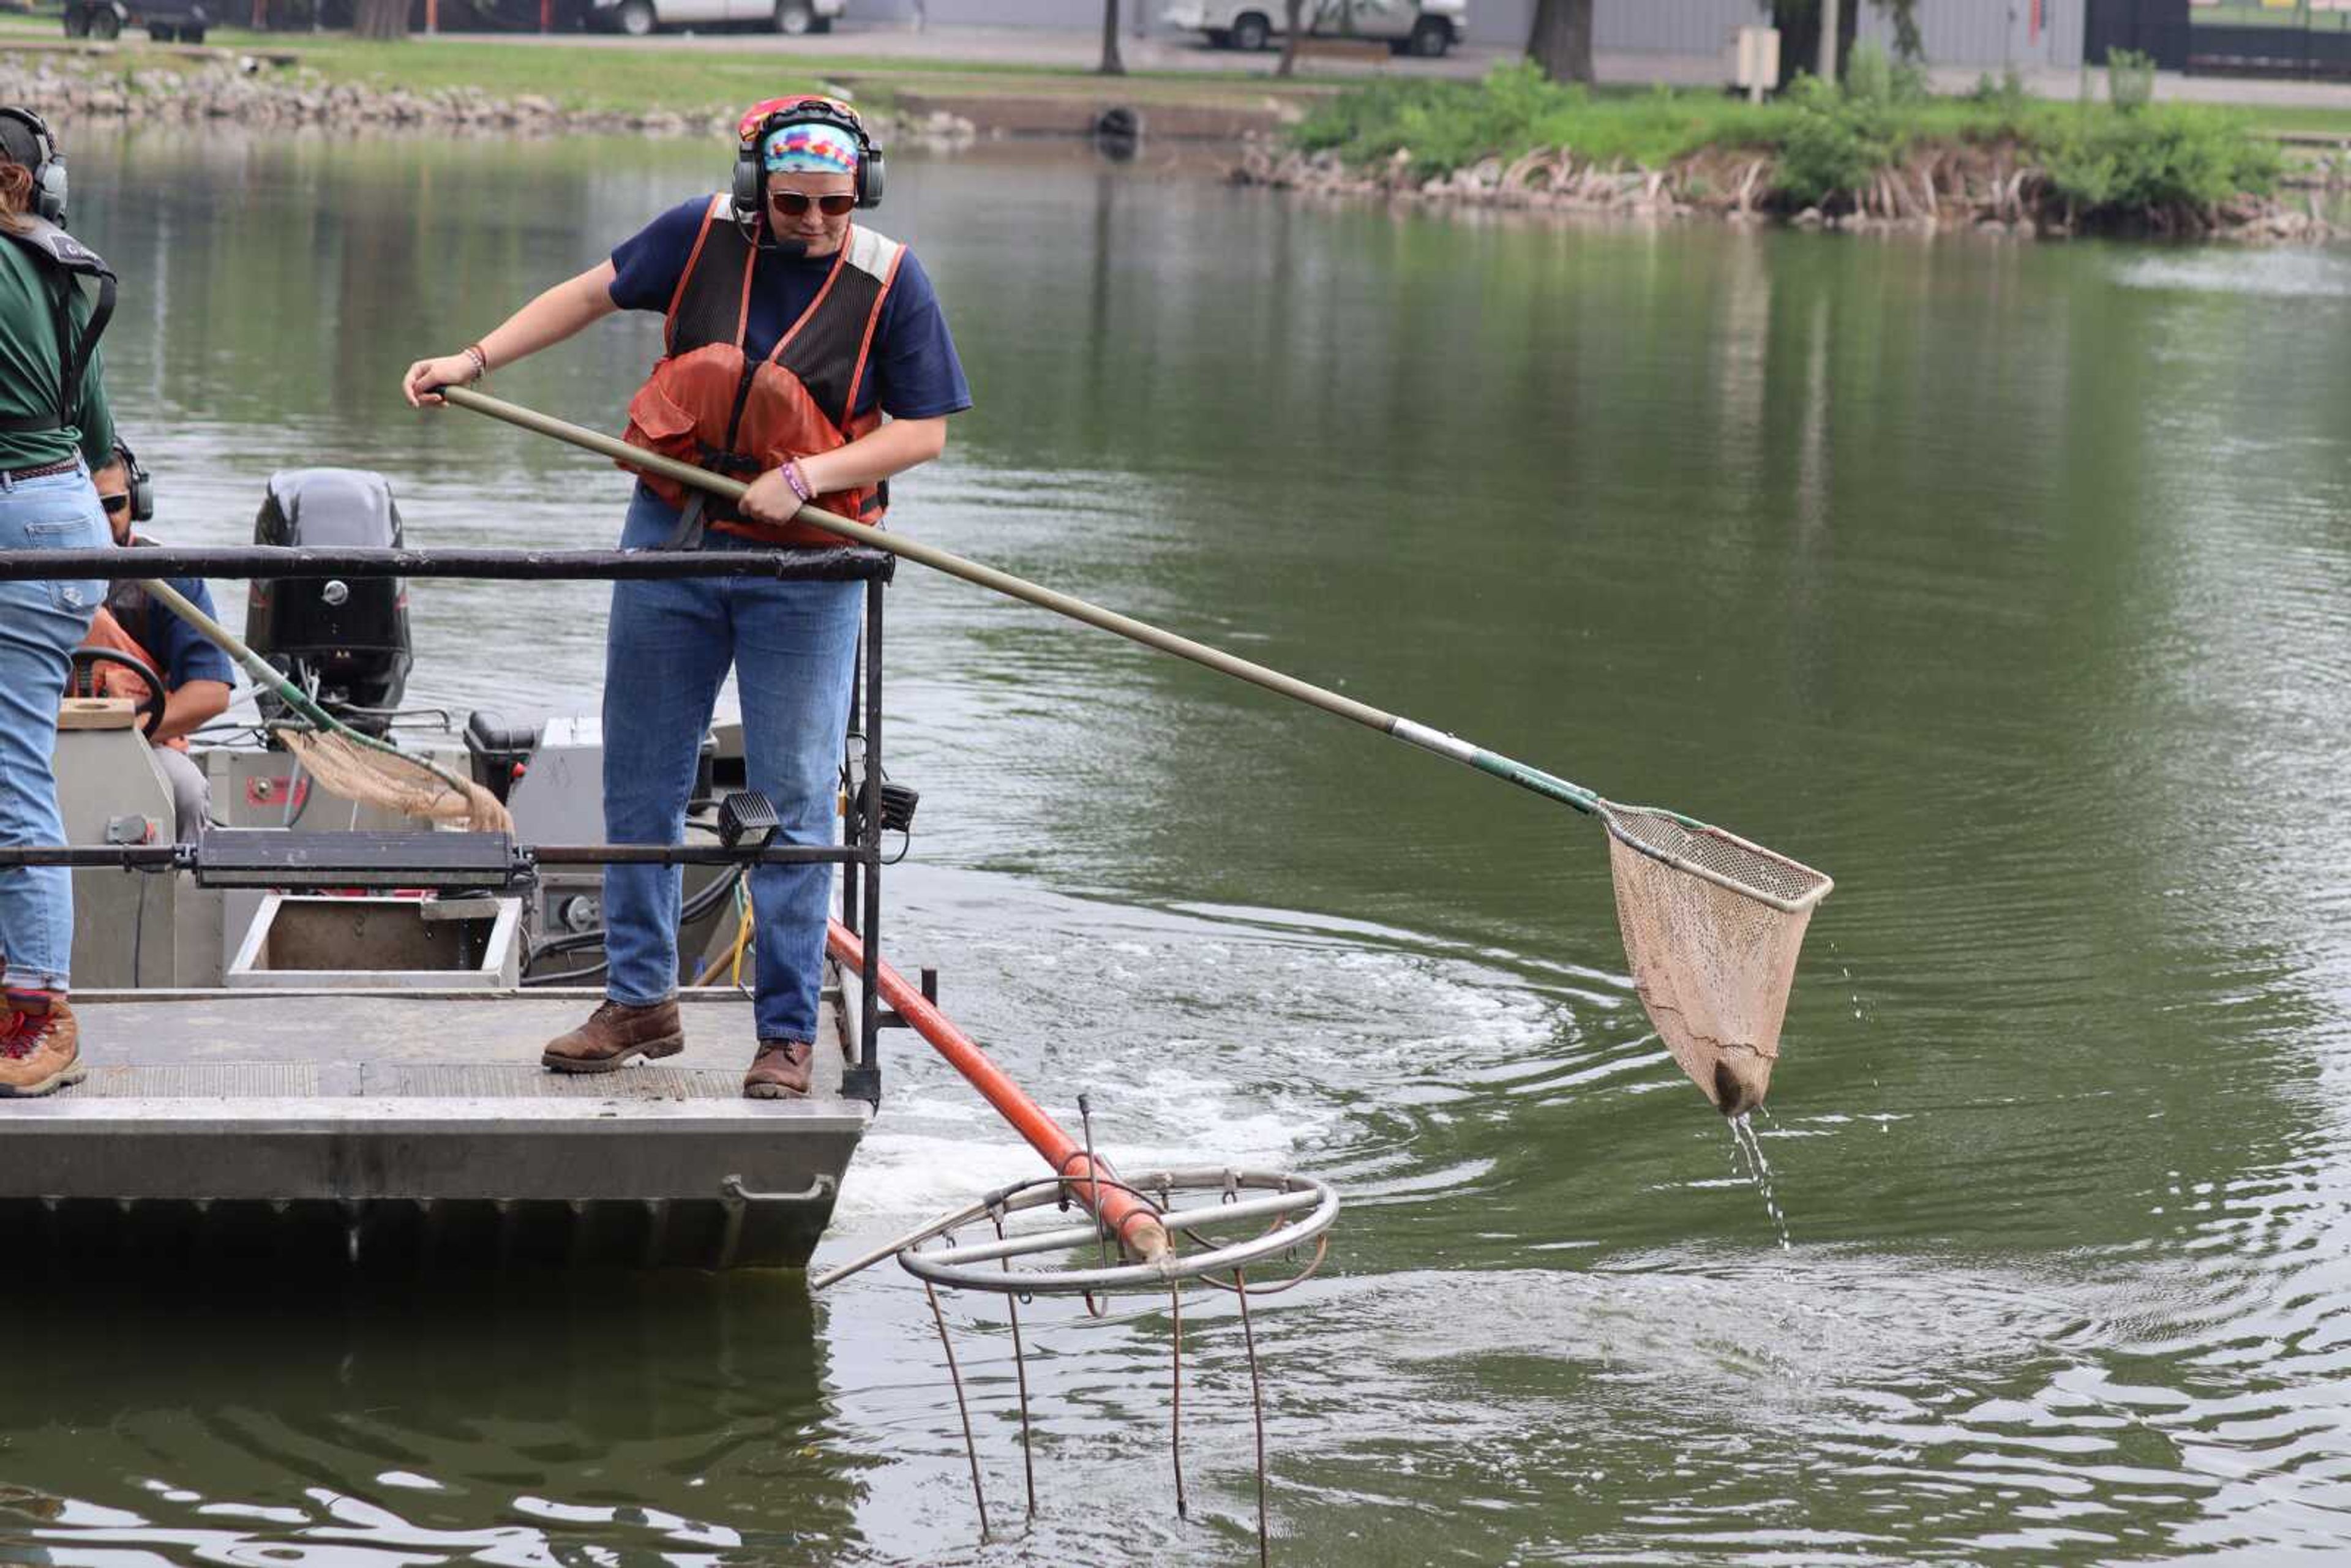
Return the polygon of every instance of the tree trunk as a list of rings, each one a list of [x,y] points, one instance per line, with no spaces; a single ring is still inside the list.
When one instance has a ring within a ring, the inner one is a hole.
[[[353,33],[358,37],[383,40],[404,38],[409,34],[411,0],[356,0],[353,17]]]
[[[1120,0],[1103,0],[1102,42],[1098,74],[1115,76],[1126,74],[1120,53],[1118,36],[1119,6]]]
[[[1275,73],[1279,77],[1289,77],[1293,74],[1299,44],[1306,26],[1304,16],[1304,0],[1284,0],[1285,31],[1281,52]]]
[[[1821,0],[1772,0],[1772,24],[1781,33],[1781,88],[1790,86],[1798,75],[1813,73],[1819,60],[1822,28]],[[1858,16],[1863,0],[1842,0],[1838,6],[1838,75],[1840,78],[1856,37]]]
[[[1537,0],[1527,47],[1528,56],[1550,80],[1591,83],[1593,78],[1593,0]]]

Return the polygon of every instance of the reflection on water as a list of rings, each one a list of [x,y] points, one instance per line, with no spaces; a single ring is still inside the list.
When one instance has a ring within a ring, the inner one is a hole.
[[[1129,165],[1020,147],[904,167],[883,218],[937,277],[980,396],[945,463],[904,485],[893,524],[1592,782],[1715,819],[1835,873],[1792,1004],[1770,1116],[1748,1130],[1784,1231],[1647,1027],[1621,970],[1600,843],[1582,821],[1335,724],[938,580],[893,589],[892,770],[924,789],[923,831],[890,890],[896,955],[943,968],[946,1006],[1061,1114],[1087,1090],[1114,1155],[1308,1166],[1348,1193],[1330,1271],[1259,1313],[1280,1562],[2119,1560],[2344,1548],[2351,1539],[2351,1164],[2344,1155],[2350,681],[2340,256],[1491,224],[1305,206],[1186,176],[1148,147]],[[1015,1385],[1000,1302],[949,1299],[998,1541],[978,1542],[960,1434],[922,1297],[886,1268],[810,1302],[799,1281],[581,1282],[555,1289],[99,1291],[16,1297],[0,1437],[0,1562],[1236,1562],[1251,1549],[1247,1373],[1226,1301],[1186,1301],[1186,1461],[1192,1520],[1172,1514],[1165,1303],[1028,1313],[1041,1513],[1021,1529]],[[159,475],[167,538],[242,539],[271,467],[353,462],[391,473],[417,543],[608,540],[624,489],[614,470],[497,426],[398,408],[393,379],[716,175],[695,148],[590,140],[523,147],[81,135],[74,143],[81,226],[129,279],[110,360],[125,423]],[[418,697],[592,710],[601,667],[600,591],[418,583]],[[847,1182],[831,1259],[1034,1166],[946,1070],[895,1040],[884,1113]],[[500,375],[496,391],[609,428],[655,341],[637,320]]]

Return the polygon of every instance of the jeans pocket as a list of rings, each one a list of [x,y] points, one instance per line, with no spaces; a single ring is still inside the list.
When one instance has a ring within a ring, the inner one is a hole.
[[[91,526],[88,519],[77,517],[72,520],[26,524],[26,547],[30,549],[59,549],[89,547]],[[79,579],[47,580],[46,584],[54,609],[79,615],[91,615],[103,598],[103,580]]]

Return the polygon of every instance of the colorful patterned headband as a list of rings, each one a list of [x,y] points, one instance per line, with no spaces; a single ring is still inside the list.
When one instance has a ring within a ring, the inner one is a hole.
[[[799,172],[855,174],[860,154],[855,138],[844,129],[828,123],[810,122],[787,125],[768,134],[762,147],[765,167],[768,172]]]

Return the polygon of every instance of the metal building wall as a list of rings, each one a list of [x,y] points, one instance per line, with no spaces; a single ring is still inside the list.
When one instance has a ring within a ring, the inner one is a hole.
[[[1719,57],[1724,54],[1727,35],[1737,27],[1768,21],[1767,9],[1757,0],[1594,0],[1594,38],[1596,50],[1646,53],[1680,53]],[[1478,29],[1477,12],[1485,7],[1501,8],[1492,0],[1469,0],[1473,35]],[[1523,24],[1531,20],[1531,6],[1522,0],[1511,7]]]
[[[2011,64],[2020,68],[2076,68],[2083,61],[2086,0],[1918,0],[1917,19],[1928,65],[1997,69]],[[1890,19],[1866,0],[1862,0],[1858,35],[1891,48],[1894,32]]]

